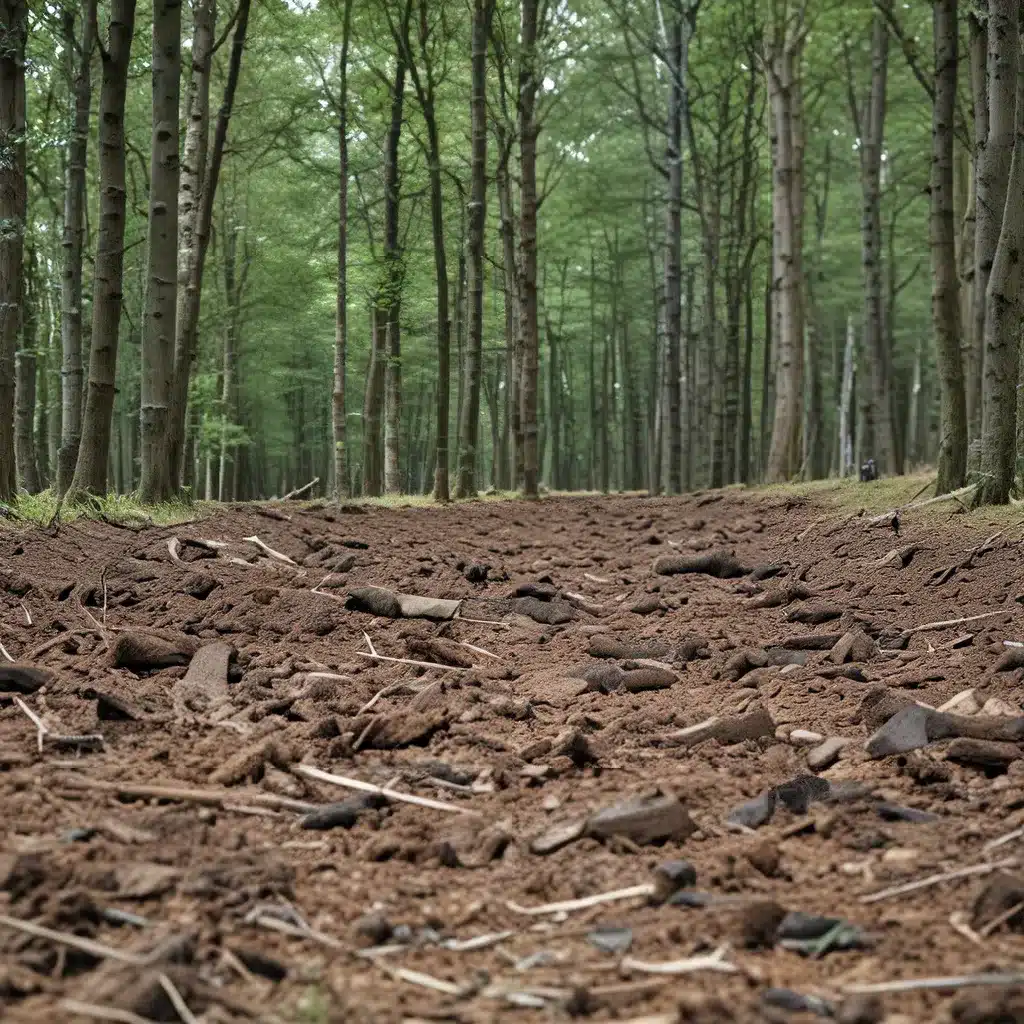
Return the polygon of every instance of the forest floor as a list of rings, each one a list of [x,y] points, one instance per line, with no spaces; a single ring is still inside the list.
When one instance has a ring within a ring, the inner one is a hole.
[[[55,530],[15,525],[0,531],[0,642],[11,661],[0,663],[0,1017],[5,1021],[549,1021],[574,1016],[648,1023],[809,1020],[816,1014],[850,1022],[1024,1021],[1024,990],[1001,985],[858,994],[876,984],[1019,968],[1024,950],[1024,687],[1024,594],[1024,520],[1016,509],[967,513],[955,501],[903,512],[899,536],[872,516],[911,499],[924,480],[710,493],[683,498],[551,497],[539,502],[471,502],[440,508],[277,504],[233,506],[172,526],[80,520]],[[385,788],[361,793],[316,771]],[[409,602],[365,587],[462,603]]]

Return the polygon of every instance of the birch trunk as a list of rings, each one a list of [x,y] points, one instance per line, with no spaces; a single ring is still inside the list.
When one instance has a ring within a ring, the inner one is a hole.
[[[841,478],[848,476],[853,467],[853,439],[851,427],[851,418],[855,368],[855,328],[852,314],[848,314],[847,321],[842,373],[842,381],[838,420],[838,474]]]

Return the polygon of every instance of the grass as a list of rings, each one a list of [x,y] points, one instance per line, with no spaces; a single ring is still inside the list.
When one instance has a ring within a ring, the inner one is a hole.
[[[128,525],[172,525],[207,515],[215,510],[217,504],[204,502],[182,502],[143,506],[131,495],[110,495],[77,505],[62,505],[60,511],[60,521],[66,523],[81,519],[108,520]],[[59,506],[56,494],[49,490],[33,495],[21,493],[12,505],[6,506],[14,514],[12,519],[0,518],[0,522],[15,526],[26,524],[46,526],[52,522]]]

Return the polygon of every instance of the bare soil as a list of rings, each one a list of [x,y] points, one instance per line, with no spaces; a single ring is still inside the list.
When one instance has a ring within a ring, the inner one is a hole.
[[[438,509],[278,505],[233,507],[185,526],[136,530],[93,522],[0,534],[0,643],[22,671],[0,665],[0,1018],[8,1022],[70,1021],[91,1019],[342,1021],[547,1021],[575,1016],[656,1022],[810,1020],[793,994],[845,1021],[1024,1021],[1022,992],[1002,986],[852,997],[851,987],[877,982],[1019,968],[1024,950],[1024,886],[1014,865],[871,900],[872,894],[942,872],[1024,856],[1020,837],[986,847],[1024,824],[1021,668],[993,671],[1024,624],[1021,531],[960,519],[933,508],[904,514],[900,531],[787,495],[722,492],[682,499],[550,498],[537,503],[479,502]],[[929,717],[927,747],[872,758],[867,738],[915,701],[936,708],[971,687],[952,719]],[[379,617],[344,607],[353,588],[463,601],[454,620]],[[428,808],[310,778],[307,766],[446,805]],[[657,890],[578,909],[530,914],[524,909],[657,882]],[[733,971],[658,968],[717,951]],[[723,576],[654,572],[697,554]],[[805,947],[793,912],[837,918],[849,928],[803,921]],[[983,615],[974,621],[907,635],[914,626]],[[831,760],[818,746],[833,736],[850,740]],[[378,656],[453,666],[439,669],[370,658]],[[752,806],[736,809],[784,783],[803,779]],[[291,561],[264,554],[252,536]]]

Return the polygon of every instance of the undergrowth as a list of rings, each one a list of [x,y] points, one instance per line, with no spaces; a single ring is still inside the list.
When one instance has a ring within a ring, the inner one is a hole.
[[[194,519],[209,513],[216,507],[213,503],[197,502],[189,503],[181,502],[142,506],[134,496],[110,494],[102,498],[96,497],[79,504],[60,504],[59,522],[66,523],[82,519],[108,521],[127,526],[170,525]],[[36,494],[21,493],[13,504],[0,507],[0,522],[15,526],[27,524],[49,526],[53,521],[58,509],[58,499],[54,492],[49,490]]]

